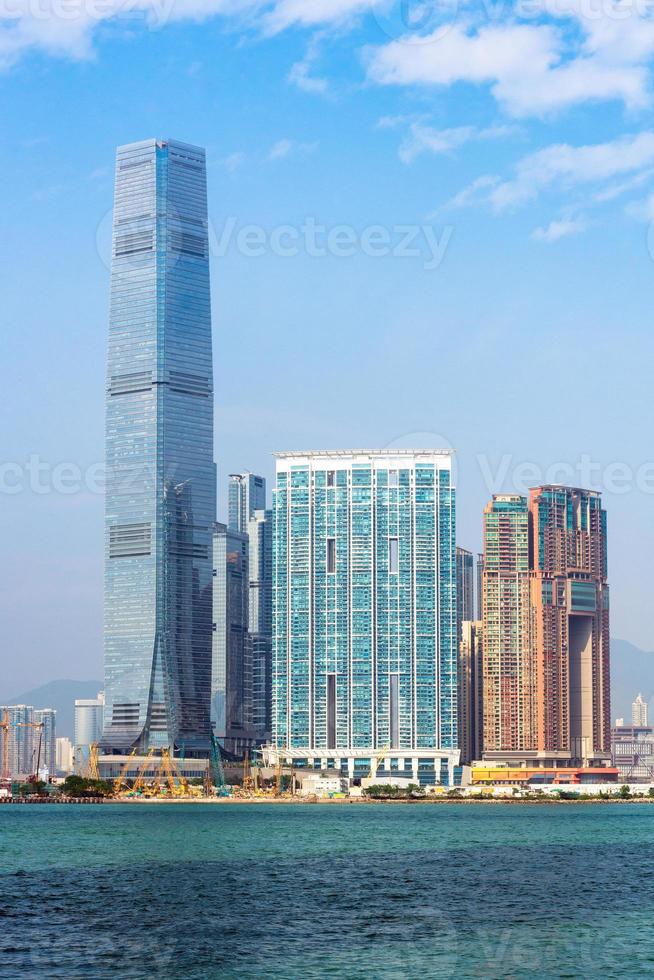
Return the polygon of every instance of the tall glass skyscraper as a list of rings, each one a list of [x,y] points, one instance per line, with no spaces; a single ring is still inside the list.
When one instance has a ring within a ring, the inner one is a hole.
[[[451,482],[451,459],[448,453],[396,451],[381,452],[321,452],[278,455],[273,527],[273,752],[299,766],[339,769],[353,779],[376,768],[426,783],[451,782],[459,758],[457,728],[457,634],[455,534],[455,492]]]
[[[207,753],[210,742],[211,641],[212,637],[212,531],[216,507],[215,469],[213,459],[213,385],[205,155],[202,149],[171,140],[152,139],[117,149],[108,362],[106,451],[107,455],[105,615],[105,729],[102,748],[109,753],[171,745],[191,755]]]
[[[228,490],[228,528],[244,533],[248,533],[248,524],[255,512],[266,508],[266,480],[261,476],[248,472],[230,474]]]

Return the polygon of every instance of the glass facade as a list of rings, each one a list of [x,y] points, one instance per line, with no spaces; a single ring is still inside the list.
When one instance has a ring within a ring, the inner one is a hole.
[[[248,524],[256,510],[266,510],[266,481],[263,477],[247,472],[235,474],[230,474],[228,489],[228,528],[244,533],[248,533]]]
[[[455,534],[455,492],[451,482],[451,462],[449,454],[400,452],[279,454],[273,508],[273,743],[281,750],[324,750],[344,756],[353,752],[360,769],[370,768],[373,758],[360,753],[378,749],[419,750],[457,749],[457,631]],[[433,778],[434,757],[427,760]]]
[[[212,604],[212,537],[216,495],[213,456],[213,389],[205,159],[204,150],[169,140],[150,140],[118,148],[116,171],[108,362],[106,451],[107,455],[105,612],[105,715],[104,750],[116,752],[170,745],[189,754],[208,751],[210,735]]]
[[[249,629],[252,648],[252,724],[254,730],[262,741],[269,740],[271,732],[272,625],[272,512],[268,510],[255,510],[247,525],[249,549]]]
[[[211,718],[215,733],[221,744],[231,752],[239,754],[254,741],[252,726],[252,645],[248,630],[249,568],[248,556],[249,550],[248,535],[227,528],[223,523],[216,523],[214,533],[213,617],[214,615]]]

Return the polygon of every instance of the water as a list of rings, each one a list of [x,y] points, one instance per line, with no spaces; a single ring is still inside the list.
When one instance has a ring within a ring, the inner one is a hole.
[[[640,805],[261,805],[3,806],[0,810],[0,978],[172,978],[463,977],[634,977],[654,975],[654,806]]]

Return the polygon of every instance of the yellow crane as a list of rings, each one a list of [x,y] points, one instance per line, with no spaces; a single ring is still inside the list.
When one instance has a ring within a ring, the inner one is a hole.
[[[88,775],[87,778],[97,781],[100,777],[99,772],[99,743],[91,743],[89,747]]]
[[[384,760],[391,750],[391,746],[387,745],[376,753],[372,760],[371,767],[368,776],[369,779],[373,779],[377,776],[377,771],[382,761]]]
[[[243,772],[242,787],[243,791],[249,794],[254,790],[254,782],[250,761],[249,752],[246,750],[243,760]]]
[[[147,753],[143,761],[139,767],[132,792],[137,793],[143,788],[146,779],[145,774],[150,766],[155,752],[155,748],[150,748]]]
[[[10,724],[8,712],[5,710],[0,721],[0,732],[2,735],[2,769],[1,778],[4,780],[10,780],[9,757],[9,736]]]
[[[126,781],[126,776],[133,759],[137,752],[135,747],[130,753],[127,760],[114,780],[114,793],[118,794],[123,788],[127,788]]]
[[[163,779],[171,796],[188,796],[192,795],[187,781],[180,772],[173,758],[170,748],[166,748],[162,750],[159,774]]]

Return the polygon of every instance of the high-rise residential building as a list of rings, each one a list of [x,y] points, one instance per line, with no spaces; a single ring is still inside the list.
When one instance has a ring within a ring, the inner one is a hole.
[[[265,510],[266,506],[266,482],[264,477],[247,472],[235,474],[230,474],[228,489],[228,528],[247,534],[249,522],[256,511]]]
[[[475,598],[476,604],[476,620],[480,621],[483,620],[483,571],[484,567],[483,558],[483,554],[478,554],[476,562],[476,594]]]
[[[37,748],[37,757],[35,770],[37,766],[40,772],[46,769],[49,777],[54,777],[56,773],[56,710],[49,708],[34,710],[35,733],[34,738]]]
[[[598,492],[559,486],[543,486],[531,490],[529,494],[531,574],[532,657],[535,670],[536,746],[541,757],[583,765],[602,764],[610,759],[610,680],[609,593],[607,578],[607,538],[606,515]]]
[[[214,526],[214,558],[213,601],[214,626],[213,637],[211,718],[215,734],[223,747],[238,756],[257,742],[252,723],[252,651],[248,629],[249,621],[249,543],[247,534],[233,530],[217,522]]]
[[[108,360],[105,617],[105,729],[102,749],[111,754],[173,745],[188,757],[207,755],[210,747],[211,646],[212,642],[212,537],[216,506],[215,469],[213,459],[213,384],[205,154],[202,149],[172,140],[152,139],[117,149]]]
[[[74,759],[72,743],[68,737],[58,737],[56,740],[56,755],[55,760],[56,770],[58,774],[69,775],[73,770],[73,763]]]
[[[247,524],[249,547],[249,627],[252,661],[252,727],[262,741],[269,740],[271,733],[272,660],[272,512],[268,510],[255,510]]]
[[[351,778],[366,776],[371,769],[406,775],[422,783],[453,782],[458,759],[455,522],[455,492],[451,480],[451,456],[446,452],[392,450],[388,451],[331,451],[278,454],[273,510],[273,746],[268,758],[280,757],[297,766],[336,768]]]
[[[8,774],[10,778],[26,777],[34,773],[36,761],[34,756],[36,743],[34,736],[35,731],[34,722],[34,707],[29,705],[0,706],[0,720],[6,718],[7,726],[0,734],[2,752],[0,759],[5,759],[5,749],[8,766]],[[8,744],[5,746],[5,738]]]
[[[647,727],[648,725],[648,704],[642,697],[640,692],[632,704],[632,726]]]
[[[472,621],[474,617],[474,558],[472,553],[457,545],[456,553],[457,597],[457,609],[458,637],[460,642],[461,630],[462,621]]]
[[[461,636],[459,648],[458,680],[459,688],[459,737],[461,752],[461,763],[468,764],[482,758],[483,750],[483,623],[479,621],[464,621],[461,625]]]
[[[522,496],[511,494],[495,495],[484,511],[484,548],[482,582],[484,735],[483,742],[484,752],[515,752],[532,750],[535,742],[535,680],[530,646],[529,571],[529,518],[527,500]]]
[[[610,756],[609,599],[607,579],[606,518],[599,493],[561,486],[543,486],[530,491],[529,500],[515,495],[498,495],[484,511],[483,627],[484,695],[484,758],[535,761],[540,765],[604,765]]]

